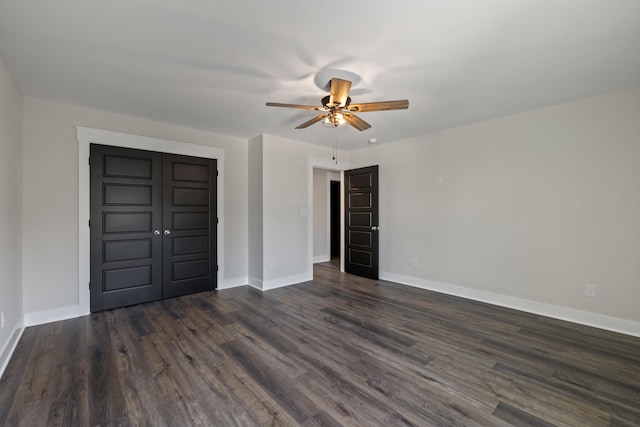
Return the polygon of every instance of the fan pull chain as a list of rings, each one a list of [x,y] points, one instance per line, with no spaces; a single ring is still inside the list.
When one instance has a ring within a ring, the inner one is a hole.
[[[333,155],[332,160],[334,160],[336,164],[338,164],[337,153],[337,128],[334,127],[333,134]]]

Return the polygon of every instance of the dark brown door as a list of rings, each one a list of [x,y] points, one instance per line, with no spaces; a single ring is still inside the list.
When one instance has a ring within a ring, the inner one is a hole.
[[[90,160],[91,170],[91,215],[90,246],[91,308],[92,312],[214,289],[217,284],[217,265],[216,242],[217,217],[216,194],[217,170],[216,160],[195,158],[124,148],[103,146],[92,144]]]
[[[165,298],[214,289],[216,285],[217,271],[216,258],[216,231],[217,227],[216,186],[217,165],[215,160],[164,154],[163,185],[164,196],[163,297]]]
[[[161,153],[102,146],[92,144],[90,150],[91,179],[90,204],[90,237],[91,241],[90,258],[90,308],[92,312],[155,300],[162,298],[162,238],[160,234],[162,227],[162,157]]]
[[[379,275],[378,260],[379,234],[378,217],[378,165],[345,171],[345,272],[377,280]]]

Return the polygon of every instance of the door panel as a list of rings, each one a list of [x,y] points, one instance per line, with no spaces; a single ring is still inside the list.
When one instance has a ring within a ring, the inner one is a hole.
[[[142,259],[151,257],[152,251],[152,239],[140,239],[136,240],[116,241],[107,241],[103,242],[103,247],[104,261],[108,262],[117,261]]]
[[[144,233],[152,231],[153,216],[151,212],[103,212],[104,226],[104,235],[114,234],[138,232]]]
[[[216,243],[217,216],[216,199],[217,160],[195,158],[164,154],[163,181],[164,205],[163,211],[165,230],[163,234],[163,297],[170,297],[215,289],[217,285]]]
[[[135,267],[119,269],[106,270],[104,273],[104,283],[103,288],[106,292],[111,291],[150,286],[152,285],[151,269],[151,265],[144,265]]]
[[[162,228],[162,169],[161,154],[144,151],[102,146],[92,144],[90,160],[91,170],[91,251],[90,256],[91,312],[160,299],[162,295],[162,238],[152,232]]]
[[[118,151],[111,151],[111,154],[106,153],[102,162],[104,166],[103,172],[103,176],[108,177],[123,177],[128,178],[151,179],[153,177],[155,158],[148,158],[140,157],[134,158],[130,157],[132,153],[127,149],[119,149],[113,148]],[[143,150],[131,150],[133,151],[144,152]],[[119,152],[123,155],[115,154]],[[145,156],[143,153],[139,155]]]
[[[151,205],[152,193],[152,187],[149,185],[104,184],[104,204],[108,206],[123,205]]]
[[[378,165],[345,171],[345,272],[377,280],[379,272],[378,263],[379,238],[378,233]]]
[[[208,231],[210,218],[208,212],[172,212],[169,218],[167,218],[167,223],[170,224],[169,228],[174,231],[203,230]],[[174,205],[173,208],[177,208],[181,205]]]
[[[350,240],[351,246],[358,246],[368,248],[372,246],[372,232],[352,231],[350,233]]]
[[[216,248],[217,210],[216,201],[217,165],[215,160],[203,159],[124,148],[102,146],[92,144],[90,161],[91,169],[91,262],[91,312],[98,311],[213,289],[217,286],[217,259]]]

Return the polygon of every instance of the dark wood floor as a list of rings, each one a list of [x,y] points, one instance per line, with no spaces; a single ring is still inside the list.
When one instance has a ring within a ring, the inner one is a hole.
[[[300,425],[307,426],[364,425],[592,426],[640,426],[640,339],[422,290],[340,274],[332,264],[316,265],[315,281],[263,293],[247,287],[207,293],[126,308],[26,329],[0,384],[0,425],[48,426],[59,425],[210,425]]]

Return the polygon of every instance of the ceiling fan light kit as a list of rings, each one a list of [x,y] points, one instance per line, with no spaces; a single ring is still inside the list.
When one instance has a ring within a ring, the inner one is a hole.
[[[326,127],[338,127],[343,126],[347,124],[347,122],[344,115],[340,112],[335,112],[337,113],[330,114],[321,121],[322,125]]]
[[[304,129],[318,122],[327,127],[335,128],[347,125],[351,125],[360,131],[364,131],[372,126],[357,116],[353,112],[364,112],[408,109],[409,104],[408,100],[387,101],[355,104],[351,104],[351,99],[349,96],[351,85],[350,81],[337,78],[333,78],[330,82],[330,94],[321,99],[322,107],[294,104],[290,104],[267,102],[265,106],[271,106],[312,110],[324,112],[323,113],[296,127],[296,129]]]

